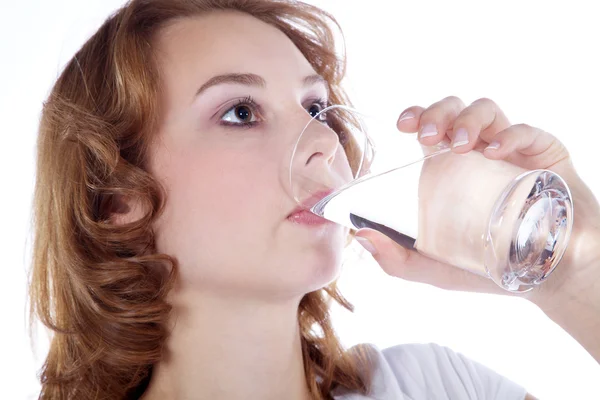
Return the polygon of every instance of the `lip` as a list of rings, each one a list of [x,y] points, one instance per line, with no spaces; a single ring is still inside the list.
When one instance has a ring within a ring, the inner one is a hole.
[[[311,212],[310,209],[317,203],[321,200],[326,197],[334,191],[332,190],[324,190],[326,191],[321,191],[314,194],[307,199],[302,202],[303,206],[299,206],[295,209],[288,215],[287,219],[295,223],[309,225],[321,225],[329,223],[333,223],[332,222],[317,215]]]
[[[335,190],[331,189],[327,190],[320,191],[314,194],[308,198],[302,201],[302,205],[295,208],[288,216],[288,218],[295,214],[299,213],[303,211],[308,211],[316,204],[321,200],[326,197]]]
[[[294,223],[304,225],[314,226],[318,226],[326,224],[331,224],[332,222],[317,215],[307,210],[302,209],[302,210],[292,213],[287,219]]]

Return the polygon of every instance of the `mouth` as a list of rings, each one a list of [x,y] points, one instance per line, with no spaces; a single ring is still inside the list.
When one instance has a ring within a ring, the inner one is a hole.
[[[298,214],[309,212],[310,214],[310,209],[316,204],[324,198],[331,194],[335,190],[331,189],[329,190],[320,191],[303,200],[300,206],[296,207],[287,217],[288,219]]]

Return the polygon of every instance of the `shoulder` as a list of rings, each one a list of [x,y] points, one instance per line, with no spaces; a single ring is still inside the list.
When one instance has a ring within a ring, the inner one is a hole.
[[[510,399],[523,400],[527,391],[520,386],[480,364],[448,348],[431,343],[425,344],[402,344],[380,350],[375,344],[365,343],[351,347],[348,351],[368,353],[370,362],[369,367],[372,371],[372,395],[367,398],[388,399],[400,399],[404,398],[419,399],[441,398],[454,399]],[[360,399],[364,397],[339,397],[340,400]]]

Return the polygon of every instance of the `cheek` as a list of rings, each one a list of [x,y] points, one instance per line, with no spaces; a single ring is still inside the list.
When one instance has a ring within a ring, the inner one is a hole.
[[[168,198],[162,226],[162,241],[165,252],[176,255],[183,264],[184,260],[191,262],[232,263],[231,257],[250,251],[260,251],[256,246],[265,246],[271,238],[265,236],[271,234],[278,214],[273,204],[277,202],[278,192],[276,171],[269,167],[258,157],[249,152],[244,154],[228,151],[216,156],[217,152],[212,152],[212,155],[200,155],[189,158],[181,158],[164,170],[165,180],[168,184]],[[203,260],[198,259],[200,248],[207,251],[201,251]],[[237,248],[244,251],[232,252],[232,247]]]
[[[168,193],[166,208],[157,227],[157,245],[159,251],[173,256],[179,261],[181,281],[194,288],[228,286],[271,285],[275,282],[280,290],[316,290],[336,278],[340,271],[347,229],[340,226],[333,226],[319,234],[309,235],[304,228],[295,227],[284,218],[294,205],[280,185],[279,170],[255,153],[246,154],[223,154],[219,157],[204,157],[182,158],[162,170]]]
[[[189,157],[182,157],[178,163],[171,168],[168,179],[173,185],[173,191],[180,200],[190,204],[195,203],[204,210],[207,217],[217,215],[221,217],[243,213],[246,208],[251,207],[264,196],[268,194],[266,189],[274,183],[274,171],[270,170],[261,156],[251,149],[227,149],[213,148]]]
[[[203,210],[204,217],[210,219],[216,219],[242,225],[262,217],[266,204],[272,204],[279,195],[275,173],[261,167],[260,162],[253,158],[246,162],[238,158],[222,159],[222,168],[218,168],[208,173],[204,173],[202,178],[192,180],[185,194],[188,201],[197,201]]]

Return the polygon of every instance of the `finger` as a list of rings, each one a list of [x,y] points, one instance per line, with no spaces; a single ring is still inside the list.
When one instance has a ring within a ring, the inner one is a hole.
[[[417,132],[419,121],[422,113],[425,109],[422,107],[417,106],[413,106],[403,111],[400,115],[397,122],[397,128],[402,132],[408,133],[412,133]]]
[[[510,294],[498,286],[490,279],[429,258],[413,250],[406,249],[379,232],[368,228],[364,228],[357,231],[355,238],[368,250],[370,245],[374,248],[373,257],[388,275],[415,282],[430,284],[443,289],[452,290],[471,291],[501,294]],[[367,239],[369,243],[364,243],[363,239]]]
[[[452,151],[458,154],[467,152],[477,148],[480,142],[490,143],[495,135],[499,132],[509,127],[510,123],[508,119],[501,109],[491,100],[486,98],[482,98],[475,101],[462,111],[455,119],[452,132],[449,135],[452,142]]]
[[[432,146],[440,142],[446,136],[446,132],[452,128],[455,119],[465,107],[464,103],[457,97],[451,96],[445,98],[438,102],[433,104],[422,113],[419,123],[419,139],[424,146]]]
[[[561,162],[569,159],[569,153],[565,146],[555,137],[549,133],[537,128],[524,124],[518,124],[509,127],[493,136],[493,139],[488,147],[484,151],[484,155],[490,159],[503,159],[521,167],[527,169],[547,169],[555,167]]]

